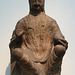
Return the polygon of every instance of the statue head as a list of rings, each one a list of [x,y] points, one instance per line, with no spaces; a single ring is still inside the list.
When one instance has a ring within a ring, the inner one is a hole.
[[[44,4],[45,0],[29,0],[30,9],[30,13],[32,13],[36,14],[37,13],[44,12]]]

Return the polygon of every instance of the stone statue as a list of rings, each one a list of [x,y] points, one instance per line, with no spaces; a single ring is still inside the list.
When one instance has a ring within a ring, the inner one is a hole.
[[[11,75],[62,75],[60,74],[61,70],[61,66],[63,57],[67,49],[68,45],[68,44],[61,32],[55,20],[45,14],[44,6],[45,0],[29,0],[30,9],[30,13],[25,17],[18,21],[18,22],[13,33],[10,44],[9,45],[11,53]]]

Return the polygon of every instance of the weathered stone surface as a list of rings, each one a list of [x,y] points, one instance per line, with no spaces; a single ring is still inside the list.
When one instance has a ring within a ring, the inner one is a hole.
[[[18,21],[18,22],[13,33],[9,47],[10,47],[11,55],[11,75],[60,75],[61,69],[62,59],[65,53],[67,48],[67,44],[68,44],[61,32],[55,20],[45,14],[44,7],[44,1],[46,0],[29,0],[30,8],[30,13],[25,17]]]

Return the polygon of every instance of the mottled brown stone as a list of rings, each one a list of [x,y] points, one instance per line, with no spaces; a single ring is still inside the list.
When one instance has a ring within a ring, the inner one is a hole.
[[[44,1],[46,0],[29,0],[30,8],[30,13],[25,17],[18,21],[18,22],[13,33],[10,44],[9,45],[11,53],[11,75],[61,75],[60,72],[61,72],[61,68],[62,60],[67,48],[67,44],[68,44],[61,32],[58,26],[58,25],[55,20],[45,14],[44,7]]]

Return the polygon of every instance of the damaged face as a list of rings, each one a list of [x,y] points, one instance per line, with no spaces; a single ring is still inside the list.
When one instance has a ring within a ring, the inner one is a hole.
[[[44,0],[29,0],[30,6],[30,10],[34,12],[44,11]]]

